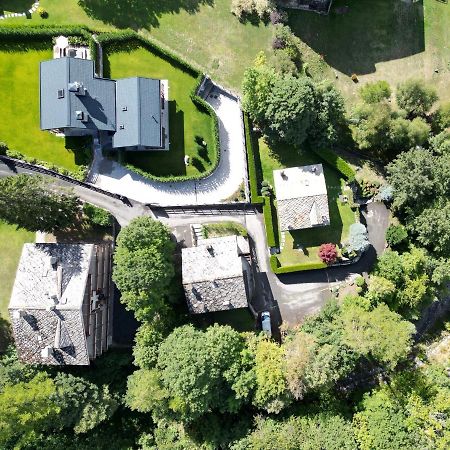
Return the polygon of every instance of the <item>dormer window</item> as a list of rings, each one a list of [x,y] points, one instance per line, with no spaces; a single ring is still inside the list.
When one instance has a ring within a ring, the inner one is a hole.
[[[127,111],[127,106],[123,106],[122,109],[122,111],[125,111],[123,112]]]
[[[64,89],[60,89],[57,91],[58,99],[60,99],[64,98]]]

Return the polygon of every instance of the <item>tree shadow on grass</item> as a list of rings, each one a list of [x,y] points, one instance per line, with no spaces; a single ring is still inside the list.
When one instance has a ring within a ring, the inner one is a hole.
[[[329,15],[322,16],[303,11],[289,11],[289,25],[294,33],[304,42],[324,58],[327,63],[334,68],[348,75],[353,73],[360,74],[374,73],[376,69],[376,63],[404,58],[424,51],[424,29],[423,6],[422,2],[382,0],[373,0],[369,2],[358,0],[336,0]],[[349,7],[345,14],[339,13],[343,6]]]
[[[3,14],[5,11],[10,12],[20,13],[27,12],[31,7],[34,2],[34,0],[0,0],[0,14]]]
[[[143,28],[159,27],[159,18],[164,14],[177,14],[183,11],[193,14],[198,13],[200,5],[205,5],[214,6],[214,0],[109,0],[79,0],[78,5],[83,8],[89,17],[103,21],[105,23],[113,25],[119,28],[131,28],[135,30]]]

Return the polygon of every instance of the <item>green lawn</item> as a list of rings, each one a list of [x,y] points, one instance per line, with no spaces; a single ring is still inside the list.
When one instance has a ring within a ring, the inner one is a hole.
[[[40,131],[39,118],[39,61],[52,58],[52,51],[46,50],[28,49],[24,52],[12,47],[13,51],[6,51],[0,50],[0,89],[2,93],[0,104],[0,114],[2,118],[0,122],[0,141],[6,142],[10,148],[18,151],[30,157],[45,161],[73,171],[77,169],[77,159],[73,151],[66,148],[64,138],[55,137],[48,132]]]
[[[273,185],[273,170],[283,168],[322,163],[327,186],[330,217],[330,226],[285,232],[285,242],[278,259],[282,265],[290,265],[311,262],[320,262],[317,253],[321,244],[329,242],[339,244],[347,238],[350,225],[359,219],[357,215],[348,204],[342,204],[339,200],[339,195],[344,193],[351,199],[351,192],[346,186],[345,180],[341,178],[338,172],[314,154],[305,152],[299,153],[286,144],[278,146],[275,154],[264,141],[259,139],[259,151],[263,178]],[[299,245],[306,250],[304,252],[299,250]]]
[[[409,77],[420,77],[437,87],[442,98],[450,100],[448,85],[450,81],[450,4],[434,0],[411,2],[396,0],[373,0],[369,2],[358,0],[334,0],[330,16],[321,16],[307,12],[290,12],[290,25],[304,43],[303,50],[305,60],[310,65],[323,58],[322,72],[329,78],[335,78],[330,67],[338,73],[336,82],[348,99],[355,101],[359,86],[351,82],[349,74],[358,73],[361,83],[384,78],[393,85]],[[178,53],[201,67],[218,81],[236,90],[240,90],[243,72],[252,62],[258,52],[270,49],[272,37],[272,25],[241,23],[229,12],[231,0],[137,0],[130,2],[109,0],[41,0],[41,4],[49,13],[49,18],[45,21],[35,14],[32,19],[13,19],[15,23],[81,23],[98,29],[131,28],[152,36]],[[5,0],[13,11],[17,2]],[[349,9],[343,14],[338,12],[345,5]],[[21,10],[24,0],[20,0],[17,10]]]
[[[245,227],[239,223],[231,221],[225,221],[223,222],[215,222],[203,224],[202,229],[203,236],[206,238],[211,238],[227,236],[247,236],[247,231]]]
[[[24,230],[16,230],[16,226],[8,225],[0,221],[0,303],[0,316],[9,321],[7,310],[8,306],[18,264],[24,242],[34,242],[35,234]]]
[[[197,81],[193,76],[143,48],[128,52],[119,52],[109,55],[109,61],[112,78],[139,76],[169,80],[169,121],[170,151],[134,152],[127,152],[126,157],[128,162],[157,176],[176,175],[197,175],[203,172],[213,165],[216,157],[214,146],[213,131],[213,118],[206,113],[199,110],[190,98],[190,94]],[[206,142],[206,152],[196,141],[196,136],[200,136]],[[184,163],[185,154],[191,156],[191,164],[186,167]]]

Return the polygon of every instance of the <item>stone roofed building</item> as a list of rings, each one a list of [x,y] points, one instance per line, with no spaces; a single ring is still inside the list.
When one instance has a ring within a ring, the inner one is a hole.
[[[322,163],[313,165],[277,170],[273,171],[279,222],[279,227],[281,231],[285,231],[303,229],[319,226],[329,225],[330,221],[327,190]]]
[[[182,248],[182,280],[187,301],[190,312],[195,314],[234,309],[247,307],[253,292],[253,280],[249,257],[248,243],[243,237],[229,236],[202,240],[202,244],[195,247]]]
[[[168,93],[168,81],[137,77],[115,80],[96,77],[94,64],[92,60],[73,57],[59,57],[52,60],[40,62],[40,129],[68,136],[96,135],[100,132],[107,133],[112,137],[112,147],[128,150],[169,150]]]
[[[110,328],[111,319],[110,292],[111,253],[109,244],[24,244],[9,305],[9,310],[14,338],[20,359],[23,363],[58,365],[88,365],[90,361],[107,350],[112,332]]]

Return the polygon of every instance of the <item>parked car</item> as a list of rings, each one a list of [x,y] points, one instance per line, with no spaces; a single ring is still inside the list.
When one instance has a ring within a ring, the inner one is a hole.
[[[261,313],[261,320],[262,330],[270,339],[272,335],[271,322],[271,318],[270,313],[269,311],[265,311]]]

